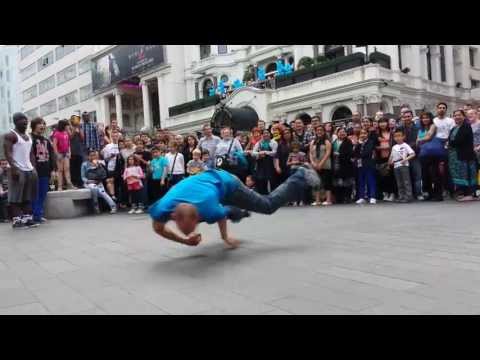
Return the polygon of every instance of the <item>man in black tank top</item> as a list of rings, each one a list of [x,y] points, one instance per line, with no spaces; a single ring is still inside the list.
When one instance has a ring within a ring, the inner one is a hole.
[[[13,118],[15,129],[4,135],[4,150],[6,159],[10,166],[8,177],[9,186],[8,199],[12,214],[13,220],[13,229],[19,229],[39,226],[33,221],[32,202],[36,197],[37,185],[37,174],[35,168],[35,158],[31,150],[32,146],[32,140],[26,133],[28,125],[28,118],[22,113],[14,113]]]

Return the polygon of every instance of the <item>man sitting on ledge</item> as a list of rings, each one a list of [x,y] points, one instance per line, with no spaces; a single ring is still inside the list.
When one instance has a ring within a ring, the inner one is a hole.
[[[296,200],[299,192],[304,192],[308,186],[318,186],[320,182],[317,173],[308,166],[300,167],[300,168],[281,185],[268,195],[261,195],[245,186],[237,177],[223,170],[209,170],[197,175],[185,179],[177,184],[161,199],[152,205],[150,209],[150,214],[153,220],[153,228],[156,233],[168,239],[190,246],[197,246],[201,240],[201,235],[194,232],[199,222],[205,222],[209,224],[217,223],[221,236],[227,247],[234,248],[240,243],[227,234],[227,218],[234,222],[239,222],[242,218],[250,216],[250,211],[266,214],[272,214],[283,205]],[[170,220],[174,220],[182,234],[176,232],[166,224]]]

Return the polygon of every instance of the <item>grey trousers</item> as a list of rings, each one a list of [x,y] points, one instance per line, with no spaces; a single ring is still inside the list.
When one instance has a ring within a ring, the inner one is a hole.
[[[397,185],[399,197],[400,200],[412,200],[413,195],[412,192],[412,187],[410,175],[410,171],[409,166],[401,166],[394,169],[394,173]]]

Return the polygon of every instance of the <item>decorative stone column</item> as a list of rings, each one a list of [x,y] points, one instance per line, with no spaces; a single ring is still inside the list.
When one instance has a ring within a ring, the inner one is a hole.
[[[166,93],[167,90],[165,86],[166,85],[164,79],[163,75],[161,75],[157,77],[158,89],[159,103],[160,121],[160,128],[163,128],[162,129],[166,127],[166,121],[169,116],[167,100]]]
[[[381,104],[381,100],[382,98],[380,94],[372,94],[367,96],[367,102],[366,100],[367,106],[367,115],[371,116],[373,117],[377,111],[380,111]]]
[[[151,110],[150,99],[149,88],[146,82],[142,80],[141,84],[142,90],[143,117],[144,119],[144,127],[148,130],[150,130],[152,125],[151,120]]]
[[[445,45],[445,57],[446,77],[446,81],[448,85],[455,86],[455,79],[454,64],[453,49],[453,45]]]
[[[400,115],[401,101],[400,99],[395,97],[392,101],[393,107],[393,114],[397,116],[399,116]]]
[[[365,115],[366,111],[365,100],[364,96],[357,96],[352,99],[354,102],[356,106],[358,112],[363,116]]]
[[[440,56],[440,52],[439,45],[435,45],[437,46],[431,46],[431,58],[432,76],[432,80],[437,82],[441,82],[441,73]]]
[[[121,128],[123,128],[123,119],[122,100],[122,94],[120,90],[118,89],[116,89],[114,93],[115,97],[116,118],[118,125]]]

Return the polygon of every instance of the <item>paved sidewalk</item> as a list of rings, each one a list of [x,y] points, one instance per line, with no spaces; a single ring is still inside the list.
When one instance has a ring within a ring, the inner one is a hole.
[[[131,215],[122,214],[53,221],[39,228],[13,232],[9,225],[0,223],[0,314],[480,314],[480,203],[444,203],[391,204],[334,206],[327,208],[284,208],[272,216],[256,215],[230,227],[232,232],[244,242],[238,250],[225,250],[220,240],[216,226],[200,226],[204,233],[203,243],[196,248],[185,247],[161,239],[152,232],[149,218],[145,215]]]

